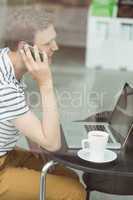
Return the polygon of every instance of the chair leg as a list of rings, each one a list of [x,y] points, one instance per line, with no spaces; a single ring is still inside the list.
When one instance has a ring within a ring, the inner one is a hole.
[[[52,161],[49,162],[45,164],[41,172],[40,185],[40,200],[46,200],[46,197],[45,199],[46,195],[46,176],[49,169],[53,166],[58,164],[58,163],[52,160]]]
[[[87,195],[86,200],[90,200],[90,191],[87,187],[86,189]]]

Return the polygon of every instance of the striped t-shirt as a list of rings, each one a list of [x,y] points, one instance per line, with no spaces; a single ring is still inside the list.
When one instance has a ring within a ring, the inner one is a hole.
[[[12,123],[11,120],[25,113],[29,110],[29,107],[28,107],[25,99],[24,88],[22,83],[16,79],[14,69],[10,59],[8,55],[9,51],[10,51],[9,48],[2,48],[4,49],[0,49],[0,157],[9,151],[10,151],[14,148],[21,134],[20,133]]]

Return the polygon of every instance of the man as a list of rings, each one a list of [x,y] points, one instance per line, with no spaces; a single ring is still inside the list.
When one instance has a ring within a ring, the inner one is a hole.
[[[0,165],[1,169],[0,174],[0,200],[35,200],[39,199],[39,187],[40,171],[43,165],[43,161],[39,158],[37,158],[27,151],[16,150],[15,147],[21,133],[35,143],[49,151],[53,152],[61,148],[59,117],[56,100],[53,89],[53,83],[52,76],[49,65],[50,65],[53,53],[58,49],[57,45],[55,41],[56,33],[52,24],[51,24],[43,18],[43,23],[38,23],[37,18],[41,18],[40,11],[37,7],[31,9],[31,7],[16,8],[8,11],[8,15],[6,23],[4,38],[5,44],[9,47],[1,49],[0,56]],[[66,169],[57,168],[50,174],[48,174],[46,182],[47,186],[46,193],[46,198],[49,200],[85,200],[86,197],[86,193],[83,187],[79,182],[78,178],[73,172]],[[26,102],[23,88],[21,81],[22,77],[27,71],[37,83],[41,96],[43,117],[42,123],[30,109]],[[33,59],[29,47],[31,43],[34,47],[35,60]],[[40,60],[39,51],[43,52],[43,61]],[[30,16],[31,10],[35,14]]]

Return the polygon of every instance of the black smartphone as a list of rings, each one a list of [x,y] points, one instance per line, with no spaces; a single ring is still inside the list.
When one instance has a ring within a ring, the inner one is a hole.
[[[28,47],[29,47],[31,54],[34,60],[37,60],[35,59],[34,48],[33,47],[29,45]],[[43,62],[43,55],[40,51],[39,54],[39,55],[42,62]]]

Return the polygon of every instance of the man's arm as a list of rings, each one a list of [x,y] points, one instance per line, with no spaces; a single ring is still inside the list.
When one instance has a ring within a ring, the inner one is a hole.
[[[30,51],[28,47],[26,47],[25,51],[26,55],[23,50],[21,52],[23,60],[29,72],[32,76],[37,82],[40,91],[42,103],[43,118],[41,123],[39,120],[33,112],[29,111],[26,113],[13,120],[13,122],[19,131],[26,136],[34,142],[35,142],[42,147],[48,150],[49,151],[54,151],[58,150],[61,146],[60,126],[56,100],[53,89],[53,85],[51,72],[49,68],[48,61],[46,56],[44,53],[44,61],[42,62],[38,59],[40,58],[38,54],[39,54],[37,47],[34,47],[36,59],[36,61],[34,61],[31,55]]]
[[[52,126],[52,120],[50,120],[50,123],[52,127],[53,127],[51,131],[52,135],[52,141],[46,136],[50,134],[49,130],[48,132],[47,129],[47,125],[45,130],[43,130],[43,127],[41,122],[32,111],[28,111],[28,112],[22,115],[17,118],[12,120],[13,123],[20,132],[27,137],[32,141],[36,143],[40,146],[44,148],[49,151],[53,152],[59,149],[61,145],[60,138],[60,133],[61,132],[57,133],[58,130],[56,131],[54,126]],[[58,136],[59,134],[59,138]]]

